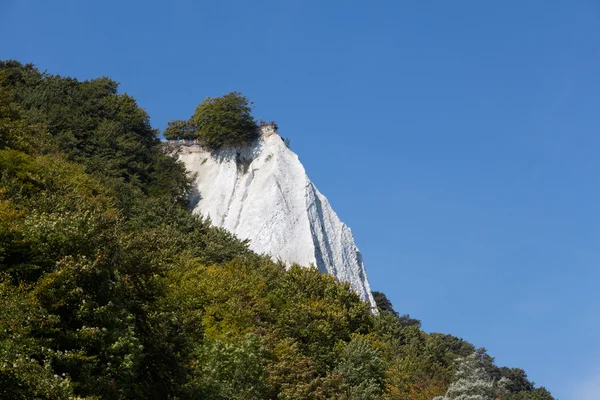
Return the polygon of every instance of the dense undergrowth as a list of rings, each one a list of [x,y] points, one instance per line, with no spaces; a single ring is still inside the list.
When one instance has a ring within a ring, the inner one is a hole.
[[[452,335],[423,333],[419,321],[395,312],[383,294],[377,294],[380,315],[371,315],[369,307],[345,285],[312,269],[295,266],[290,269],[248,250],[248,245],[185,209],[190,182],[182,165],[160,151],[159,133],[150,126],[148,116],[129,95],[117,93],[117,84],[106,77],[83,82],[39,72],[34,66],[7,60],[0,63],[0,398],[7,399],[428,399],[444,394],[457,377],[456,358],[474,356],[481,372],[494,381],[510,378],[501,399],[553,399],[544,388],[535,388],[521,369],[498,368],[484,351]]]

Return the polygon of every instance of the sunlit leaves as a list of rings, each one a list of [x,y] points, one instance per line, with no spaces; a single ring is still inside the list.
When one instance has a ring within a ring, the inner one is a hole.
[[[194,128],[199,141],[213,150],[226,146],[233,146],[245,144],[250,142],[258,136],[258,126],[251,114],[251,109],[252,103],[239,92],[233,92],[216,98],[207,97],[196,109],[190,121]]]

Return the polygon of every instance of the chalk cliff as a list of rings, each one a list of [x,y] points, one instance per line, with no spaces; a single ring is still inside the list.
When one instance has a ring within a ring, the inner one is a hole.
[[[296,263],[305,266],[313,264],[321,271],[335,276],[338,280],[349,282],[352,288],[365,300],[375,306],[361,255],[355,244],[351,231],[338,217],[327,200],[310,181],[297,155],[288,148],[272,126],[261,127],[261,137],[250,144],[240,148],[225,148],[212,153],[196,145],[181,146],[177,153],[188,169],[197,174],[196,185],[198,197],[195,201],[194,212],[210,217],[214,225],[227,229],[242,239],[249,239],[251,249],[259,253],[266,253],[289,264]]]

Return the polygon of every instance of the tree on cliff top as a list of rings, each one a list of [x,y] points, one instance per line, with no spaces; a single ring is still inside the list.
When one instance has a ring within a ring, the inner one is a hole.
[[[167,127],[163,133],[163,136],[168,140],[177,140],[181,139],[186,140],[192,140],[197,138],[197,135],[195,131],[195,127],[188,121],[182,120],[175,120],[167,122]]]
[[[216,149],[226,146],[233,146],[246,144],[258,137],[258,126],[254,118],[251,114],[251,107],[253,103],[251,102],[239,92],[232,92],[221,97],[213,98],[209,97],[199,104],[190,120],[190,122],[195,128],[198,139],[201,143],[212,149]]]

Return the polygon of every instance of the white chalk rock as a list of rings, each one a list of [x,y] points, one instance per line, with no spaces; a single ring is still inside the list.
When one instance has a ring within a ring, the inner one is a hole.
[[[195,183],[198,194],[193,211],[210,218],[214,225],[225,228],[240,238],[250,240],[250,248],[258,253],[265,253],[288,264],[296,263],[303,266],[316,265],[321,272],[332,275],[341,281],[349,282],[354,290],[374,307],[375,305],[360,252],[355,244],[351,231],[338,217],[327,200],[310,181],[297,155],[290,150],[271,126],[264,126],[260,138],[249,145],[239,148],[226,148],[212,153],[197,145],[179,146],[178,155],[188,170],[197,175]]]

